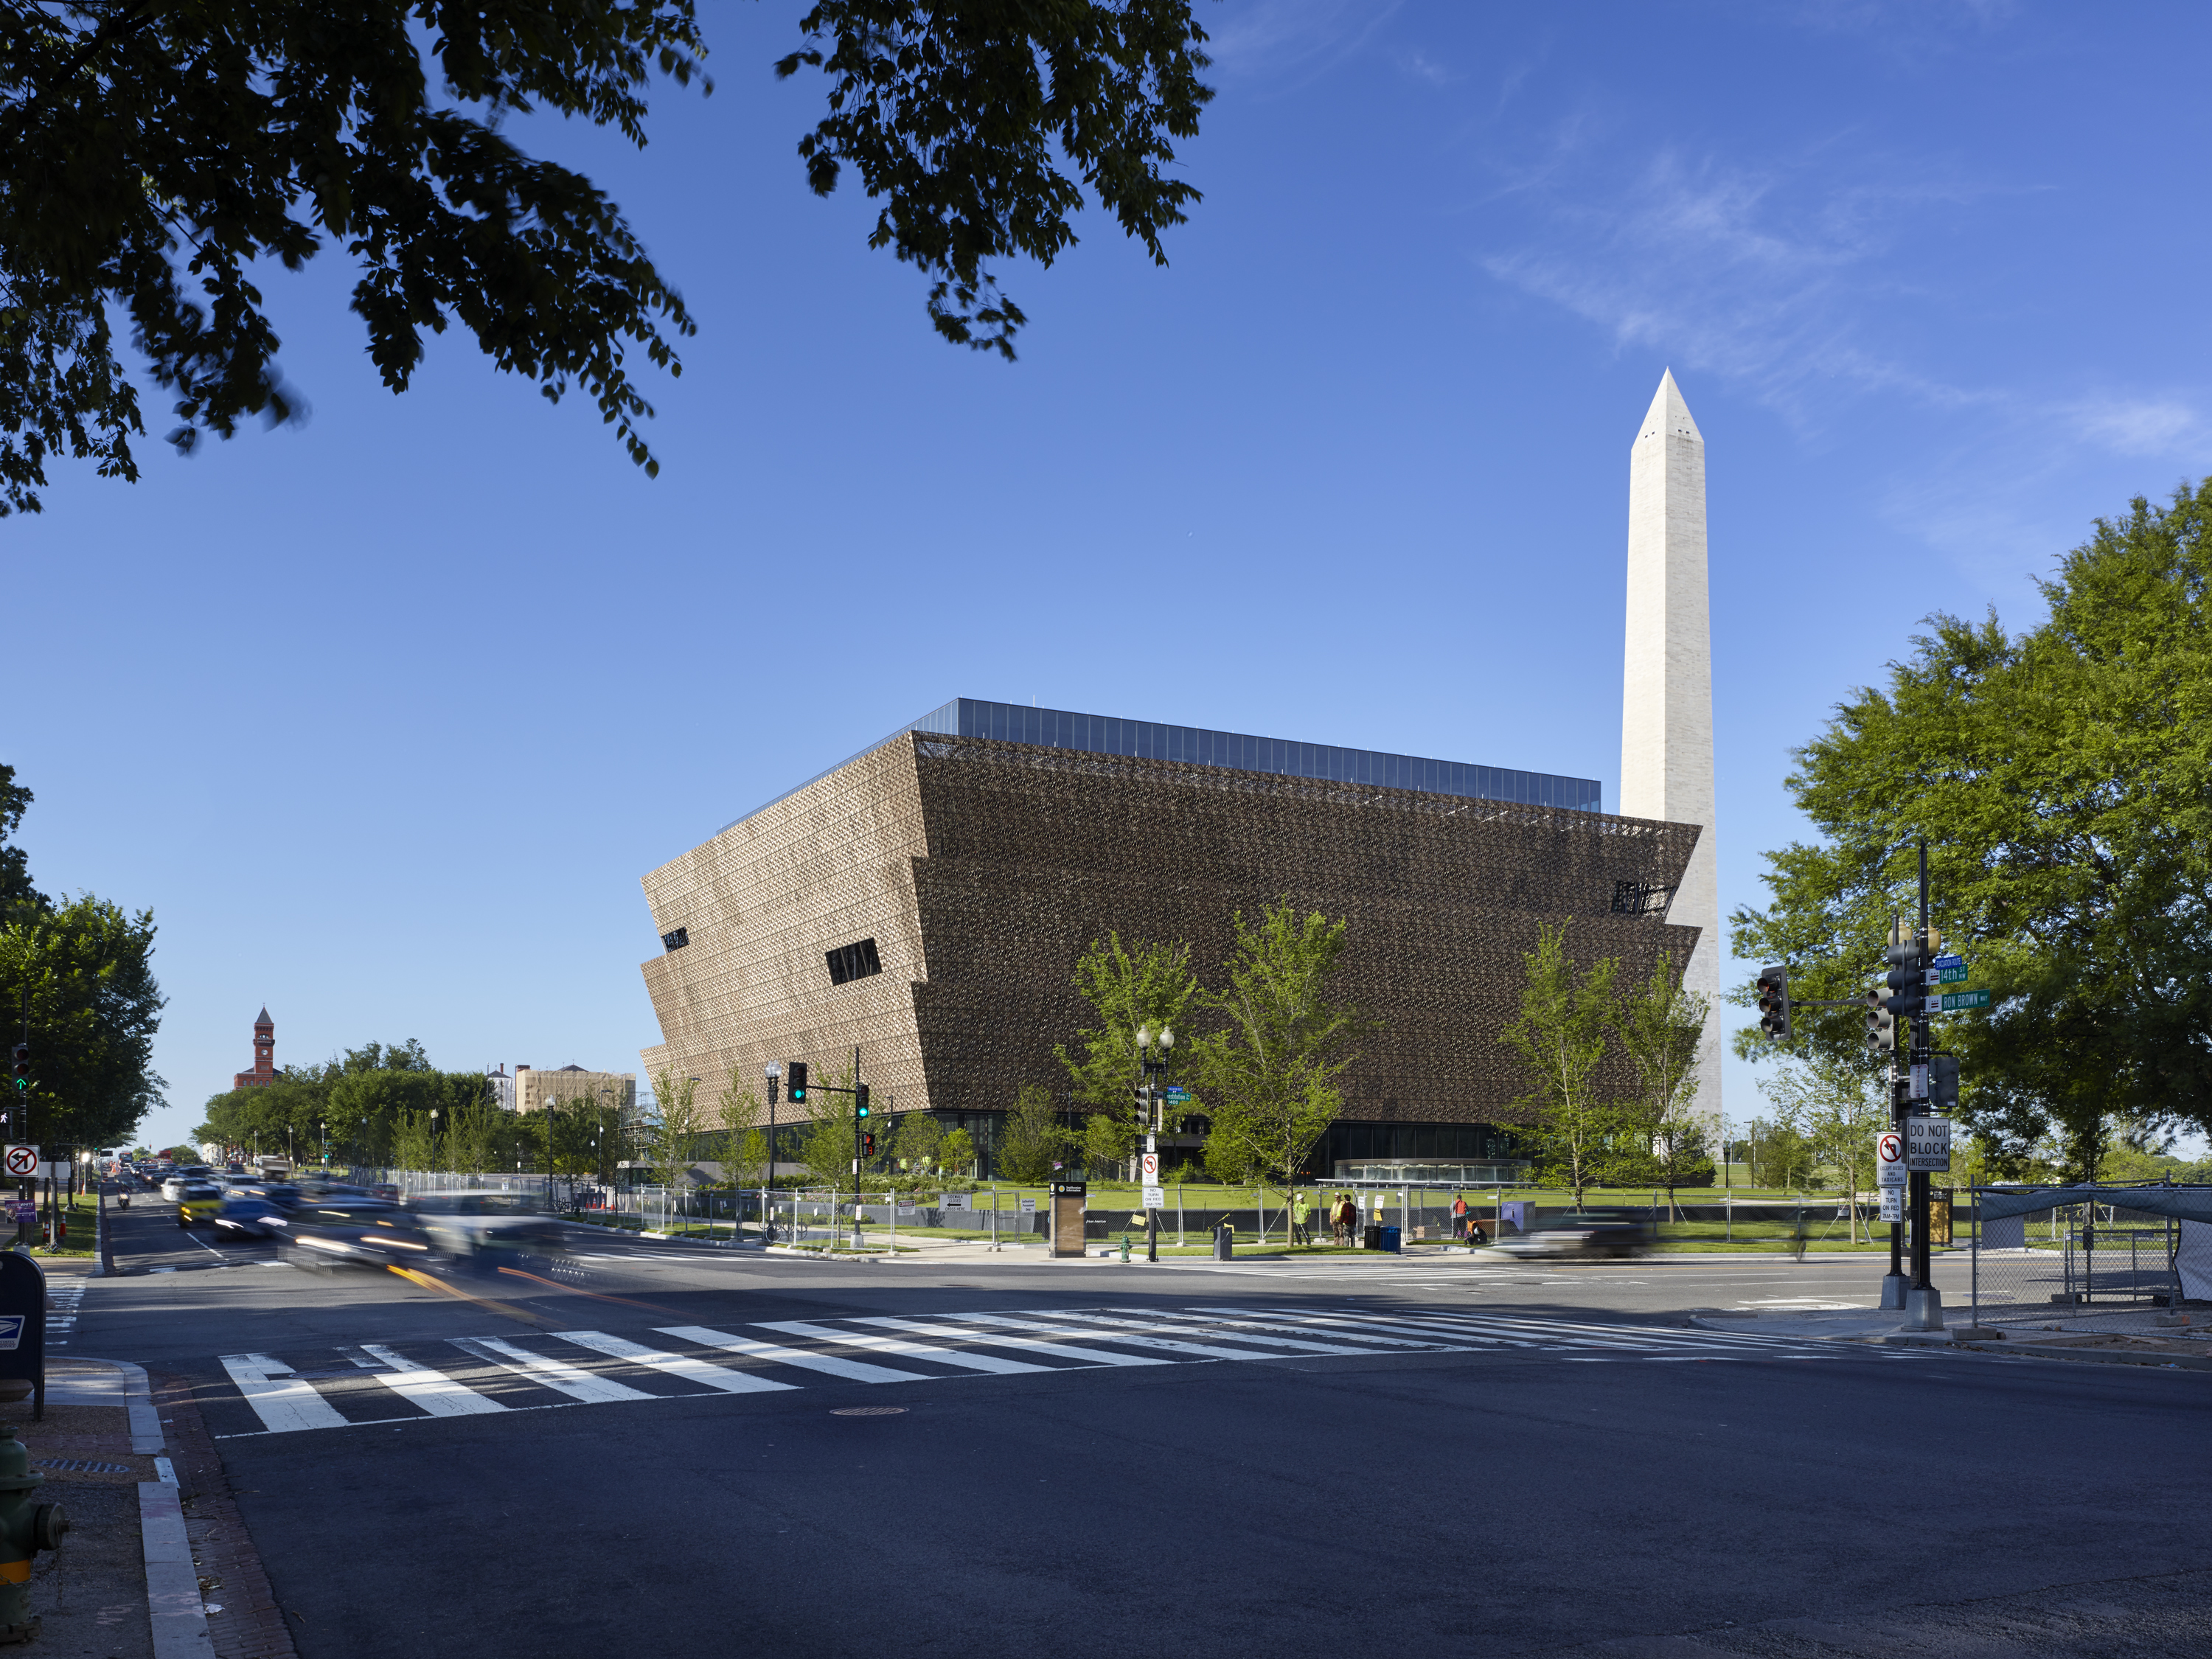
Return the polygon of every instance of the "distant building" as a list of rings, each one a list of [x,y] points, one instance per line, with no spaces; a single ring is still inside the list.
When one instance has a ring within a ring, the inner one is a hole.
[[[511,1081],[514,1109],[525,1114],[543,1109],[550,1103],[581,1102],[621,1108],[626,1115],[635,1113],[638,1083],[635,1073],[616,1073],[592,1071],[574,1063],[556,1070],[540,1070],[519,1063]]]
[[[501,1109],[512,1112],[516,1109],[515,1079],[508,1073],[502,1061],[496,1069],[488,1070],[486,1074],[495,1103]]]
[[[276,1080],[273,1062],[273,1023],[264,1006],[255,1023],[253,1037],[254,1065],[252,1071],[234,1074],[234,1089],[266,1086]]]

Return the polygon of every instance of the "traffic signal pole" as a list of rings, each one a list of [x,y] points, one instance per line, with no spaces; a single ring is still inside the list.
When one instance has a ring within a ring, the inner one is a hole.
[[[1929,892],[1926,843],[1923,836],[1918,842],[1919,924],[1915,965],[1920,975],[1917,1008],[1914,1016],[1907,1074],[1906,1109],[1926,1112],[1932,1053],[1932,1035],[1928,986],[1936,953],[1929,921]],[[1908,1189],[1911,1218],[1912,1281],[1906,1302],[1906,1328],[1927,1331],[1943,1328],[1941,1296],[1931,1282],[1931,1249],[1929,1234],[1930,1176],[1925,1170],[1908,1173]]]

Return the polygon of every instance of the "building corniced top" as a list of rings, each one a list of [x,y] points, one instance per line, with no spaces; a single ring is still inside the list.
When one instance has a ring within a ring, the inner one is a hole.
[[[720,834],[876,750],[910,732],[1011,742],[1082,752],[1176,762],[1282,776],[1432,793],[1595,813],[1602,811],[1600,781],[1437,759],[959,697],[908,724],[715,831]]]

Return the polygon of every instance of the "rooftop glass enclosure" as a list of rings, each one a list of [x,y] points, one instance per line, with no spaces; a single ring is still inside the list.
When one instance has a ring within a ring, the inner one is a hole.
[[[1019,705],[960,698],[943,705],[800,785],[800,789],[908,732],[1006,741],[1086,752],[1186,763],[1286,776],[1413,790],[1595,812],[1601,811],[1601,787],[1598,781]]]

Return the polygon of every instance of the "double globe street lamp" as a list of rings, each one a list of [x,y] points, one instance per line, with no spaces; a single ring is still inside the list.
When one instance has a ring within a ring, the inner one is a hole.
[[[1146,1105],[1145,1121],[1146,1152],[1156,1152],[1155,1134],[1159,1126],[1159,1086],[1169,1066],[1175,1039],[1173,1030],[1164,1024],[1156,1034],[1140,1025],[1135,1034]],[[1158,1212],[1156,1205],[1146,1204],[1146,1261],[1158,1263]]]

